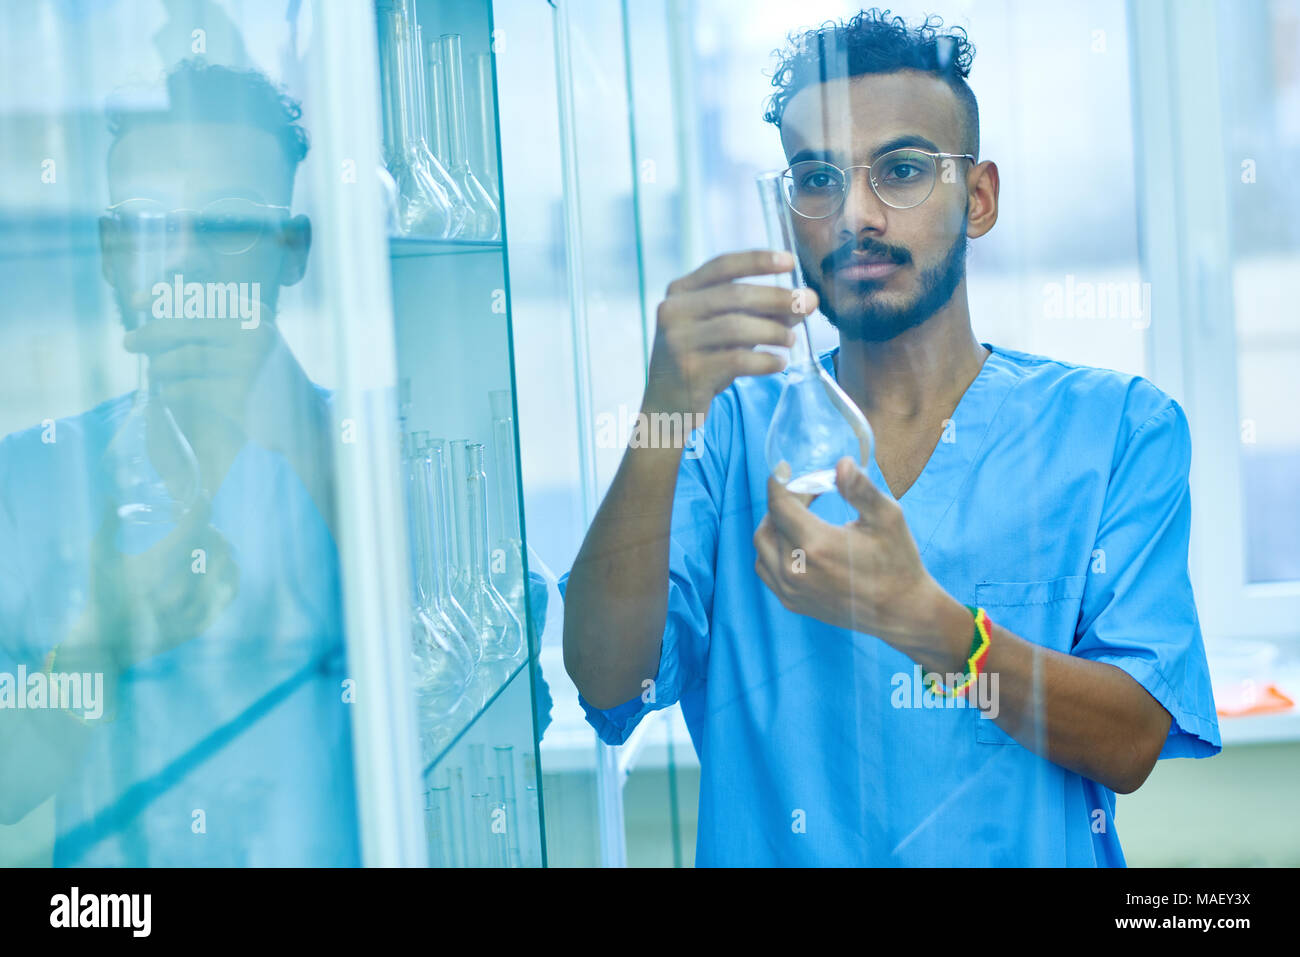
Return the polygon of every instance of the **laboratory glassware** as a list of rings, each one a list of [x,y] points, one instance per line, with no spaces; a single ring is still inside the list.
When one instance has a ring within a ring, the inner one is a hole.
[[[399,223],[403,235],[431,238],[451,238],[462,234],[468,215],[468,210],[457,186],[420,134],[418,100],[412,56],[413,48],[411,25],[400,5],[379,10],[381,34],[381,61],[383,65],[384,161],[398,187]]]
[[[105,450],[101,462],[109,485],[108,494],[123,529],[174,523],[197,502],[202,490],[198,461],[191,446],[165,402],[158,384],[149,378],[147,356],[140,355],[137,364],[137,385],[128,411]],[[121,247],[113,261],[123,265],[113,281],[124,290],[121,320],[129,332],[152,320],[152,301],[143,295],[165,276],[168,239],[167,213],[145,209],[131,214],[113,214],[111,236]]]
[[[442,87],[447,116],[448,168],[462,195],[472,211],[465,233],[466,238],[485,240],[496,240],[500,238],[500,219],[498,206],[470,167],[468,156],[467,127],[461,52],[461,37],[457,34],[445,34],[440,37],[440,60],[442,68]]]
[[[495,103],[491,56],[480,52],[471,57],[471,72],[473,96],[472,125],[470,132],[470,166],[479,173],[478,178],[499,210],[500,200],[495,132]]]
[[[450,442],[448,446],[450,481],[448,486],[452,536],[451,541],[450,562],[452,569],[451,587],[453,596],[461,603],[462,607],[467,607],[470,576],[469,542],[470,536],[470,514],[467,495],[468,461],[469,439],[459,439]]]
[[[516,778],[514,764],[514,749],[512,745],[494,745],[497,767],[497,777],[500,787],[500,800],[505,813],[505,818],[507,841],[507,855],[504,866],[518,866],[519,851]]]
[[[413,448],[420,440],[408,437],[407,476],[408,506],[411,517],[414,566],[411,626],[416,691],[422,726],[427,727],[444,719],[460,702],[473,670],[473,662],[467,647],[446,619],[441,619],[432,605],[432,576],[428,518],[430,506],[424,476],[426,471],[425,460],[419,448]]]
[[[524,581],[522,547],[518,510],[514,439],[513,400],[511,390],[499,390],[489,393],[495,462],[495,532],[493,552],[493,581],[512,609],[522,610],[524,596]]]
[[[419,504],[417,515],[423,557],[419,574],[422,606],[448,635],[449,639],[464,647],[472,667],[479,660],[480,651],[475,641],[472,626],[462,608],[451,599],[446,588],[446,570],[444,532],[446,513],[442,498],[441,476],[443,445],[441,440],[430,439],[427,432],[419,432],[418,467]]]
[[[483,465],[483,445],[474,442],[468,446],[467,500],[470,522],[468,559],[469,563],[470,583],[466,593],[466,610],[479,632],[485,662],[513,662],[519,658],[525,647],[521,622],[491,581],[487,526],[487,480]]]
[[[445,103],[442,88],[442,72],[438,40],[433,40],[424,46],[426,95],[430,126],[429,144],[444,166],[448,163],[447,126]]]
[[[874,440],[872,429],[862,412],[818,361],[813,349],[806,314],[799,326],[784,376],[785,380],[766,435],[765,456],[769,470],[775,474],[780,463],[785,462],[791,471],[783,484],[795,493],[819,494],[835,489],[835,468],[840,459],[847,456],[863,467],[871,458]],[[791,212],[785,197],[784,172],[761,173],[757,180],[770,249],[788,251],[796,261],[791,273],[778,275],[778,283],[796,296],[804,284],[798,262]]]
[[[482,657],[482,648],[478,640],[478,632],[462,605],[453,593],[454,566],[451,558],[454,526],[453,505],[449,497],[448,443],[442,439],[431,439],[429,446],[432,468],[430,479],[433,492],[435,528],[433,537],[435,552],[436,578],[435,576],[436,598],[438,606],[462,636],[470,651],[476,666]]]
[[[437,178],[448,184],[449,197],[456,207],[455,214],[462,224],[454,236],[461,238],[474,238],[474,210],[471,198],[449,167],[447,146],[441,141],[446,139],[446,122],[439,123],[433,112],[435,100],[432,95],[438,91],[429,87],[422,31],[411,10],[412,43],[411,53],[413,98],[419,139],[427,149],[432,170]]]

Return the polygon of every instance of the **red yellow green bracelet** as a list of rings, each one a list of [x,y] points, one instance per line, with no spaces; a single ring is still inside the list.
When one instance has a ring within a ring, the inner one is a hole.
[[[963,682],[950,690],[945,688],[940,682],[930,681],[931,691],[950,697],[963,696],[976,681],[978,676],[984,669],[989,648],[993,623],[983,608],[967,605],[965,607],[971,612],[974,620],[974,633],[971,647],[968,655],[966,677]]]

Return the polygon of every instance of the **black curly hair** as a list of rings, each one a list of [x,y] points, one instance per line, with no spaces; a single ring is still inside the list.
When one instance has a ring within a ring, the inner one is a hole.
[[[150,123],[182,121],[229,122],[261,129],[276,137],[292,169],[307,155],[310,141],[306,131],[298,122],[302,114],[301,105],[279,89],[263,74],[254,70],[239,70],[193,58],[178,62],[166,75],[166,108],[160,110],[138,111],[111,104],[108,113],[108,129],[115,142],[131,129]]]
[[[913,28],[901,16],[891,16],[891,11],[874,8],[860,11],[847,21],[827,21],[817,28],[788,34],[786,50],[773,51],[779,62],[771,82],[774,89],[763,118],[779,128],[787,105],[795,93],[812,84],[870,74],[881,74],[914,69],[940,77],[952,88],[964,113],[963,150],[979,157],[979,126],[977,101],[967,82],[975,50],[964,29],[956,25],[945,30],[942,19],[933,14]]]

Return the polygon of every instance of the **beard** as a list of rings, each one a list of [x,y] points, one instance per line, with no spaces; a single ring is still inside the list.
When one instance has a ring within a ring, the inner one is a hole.
[[[860,280],[836,282],[833,269],[847,261],[840,258],[857,249],[881,254],[900,264],[911,262],[911,256],[906,250],[871,240],[842,248],[825,261],[822,275],[831,277],[824,283],[849,303],[837,307],[835,296],[825,294],[822,285],[805,274],[805,282],[818,295],[821,311],[844,338],[870,342],[887,341],[923,323],[950,301],[954,292],[964,276],[967,241],[965,218],[954,241],[939,262],[918,272],[919,292],[908,302],[894,304],[879,301],[874,295],[888,280]]]

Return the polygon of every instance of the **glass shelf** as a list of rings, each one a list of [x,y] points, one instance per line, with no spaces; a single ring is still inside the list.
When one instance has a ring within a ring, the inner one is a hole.
[[[390,257],[398,258],[493,253],[499,253],[504,249],[500,241],[475,240],[435,239],[426,238],[389,236]]]
[[[433,773],[440,763],[475,726],[479,719],[485,715],[502,696],[521,673],[527,670],[530,661],[526,658],[513,667],[507,676],[493,692],[485,702],[445,744],[439,746],[436,755],[425,764],[424,773],[427,776]]]

